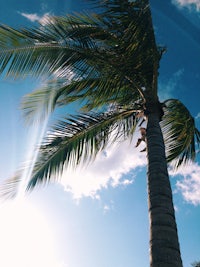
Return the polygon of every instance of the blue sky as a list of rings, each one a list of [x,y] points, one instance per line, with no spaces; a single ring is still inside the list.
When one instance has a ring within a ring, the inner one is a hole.
[[[149,259],[148,250],[148,241],[149,237],[146,183],[145,155],[134,148],[134,140],[131,145],[127,143],[108,148],[86,169],[78,169],[75,173],[70,170],[64,173],[62,183],[58,184],[53,184],[45,188],[39,188],[20,201],[1,203],[0,208],[0,255],[0,266],[9,267],[17,266],[24,267],[105,267],[112,266],[119,267],[148,266]],[[179,98],[190,110],[200,129],[200,91],[199,87],[200,81],[200,0],[172,0],[164,1],[150,0],[157,41],[160,45],[167,45],[167,52],[163,57],[160,66],[159,87],[161,100],[168,98]],[[1,180],[6,179],[25,161],[31,156],[34,145],[40,136],[42,126],[27,128],[24,123],[22,113],[19,108],[22,96],[40,86],[42,81],[31,79],[16,81],[0,79],[0,119],[1,131],[0,176]],[[198,162],[179,170],[176,174],[170,170],[182,256],[184,267],[189,267],[192,262],[200,259],[200,233],[199,229],[200,211],[200,166]],[[27,1],[7,0],[1,4],[0,15],[0,22],[6,24],[17,27],[22,26],[31,26],[38,21],[42,22],[46,15],[62,15],[74,11],[82,10],[86,6],[86,1],[65,1],[61,0]]]

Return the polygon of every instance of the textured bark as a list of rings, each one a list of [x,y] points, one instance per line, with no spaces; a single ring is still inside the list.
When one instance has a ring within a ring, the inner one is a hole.
[[[159,123],[159,112],[157,112],[148,114],[147,133],[147,144],[148,166],[148,195],[150,223],[150,267],[182,267],[182,263],[178,238],[177,229],[174,210],[172,196],[172,192],[168,174],[163,137]]]

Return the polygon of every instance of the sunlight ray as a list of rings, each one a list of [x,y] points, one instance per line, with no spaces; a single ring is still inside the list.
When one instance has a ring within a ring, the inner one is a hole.
[[[29,127],[29,132],[28,134],[29,138],[27,141],[28,143],[27,154],[25,157],[25,161],[28,162],[29,166],[28,168],[24,168],[23,175],[22,173],[21,181],[18,192],[17,198],[20,198],[24,196],[26,189],[27,186],[33,171],[34,166],[37,160],[39,150],[39,146],[41,143],[43,139],[46,132],[47,127],[50,114],[51,107],[52,101],[49,101],[49,104],[47,110],[47,115],[45,119],[41,122],[39,122],[38,118],[35,118],[34,122],[30,128]],[[52,94],[48,96],[52,99],[55,92],[52,89]]]

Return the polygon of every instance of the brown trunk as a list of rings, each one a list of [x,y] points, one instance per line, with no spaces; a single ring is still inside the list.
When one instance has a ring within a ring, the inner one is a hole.
[[[172,192],[168,175],[163,138],[159,123],[159,116],[157,112],[148,114],[147,133],[148,173],[148,194],[150,225],[150,267],[182,267],[182,263],[178,238],[177,229],[174,210],[172,196]]]

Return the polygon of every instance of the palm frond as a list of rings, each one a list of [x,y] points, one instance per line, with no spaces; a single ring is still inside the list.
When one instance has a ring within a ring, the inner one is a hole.
[[[195,123],[194,119],[191,115],[187,108],[178,100],[174,99],[169,100],[165,101],[165,114],[161,124],[163,132],[166,149],[166,154],[168,162],[173,161],[174,165],[176,168],[183,164],[184,164],[191,160],[194,160],[196,155],[196,147],[200,145],[200,134],[199,130],[195,127]]]
[[[58,179],[62,173],[64,168],[73,167],[85,162],[89,162],[94,159],[98,152],[104,149],[108,143],[113,142],[117,140],[121,141],[130,137],[131,137],[138,121],[137,114],[134,110],[119,110],[117,111],[112,111],[108,113],[98,114],[90,113],[92,114],[83,114],[75,115],[59,121],[48,133],[42,144],[40,145],[36,163],[35,163],[27,186],[27,190],[31,190],[38,184],[45,184]],[[21,176],[22,172],[20,172],[2,186],[0,192],[5,197],[10,197],[15,196],[21,180]]]
[[[11,76],[16,78],[18,76],[23,77],[27,75],[33,74],[37,76],[44,74],[57,69],[60,64],[60,60],[64,52],[63,47],[59,46],[59,44],[49,43],[42,43],[38,40],[29,38],[22,30],[15,30],[7,26],[1,25],[0,28],[0,74],[5,73],[6,76]]]
[[[134,104],[134,108],[136,107],[136,103],[138,103],[138,108],[142,108],[143,100],[137,90],[132,90],[132,85],[128,82],[121,81],[117,79],[108,80],[107,77],[89,77],[87,76],[80,80],[75,81],[70,79],[58,78],[49,81],[41,88],[35,91],[24,96],[22,102],[21,107],[23,110],[25,118],[29,123],[36,118],[39,120],[44,119],[49,113],[53,111],[56,107],[65,106],[73,102],[79,101],[79,104],[82,110],[86,111],[90,111],[94,109],[101,108],[104,106],[108,106],[114,103],[118,103],[118,105],[130,107]]]
[[[74,80],[79,80],[93,73],[93,76],[102,76],[109,81],[114,80],[124,84],[128,82],[132,84],[132,91],[135,90],[139,91],[142,97],[142,87],[146,88],[153,82],[155,69],[155,61],[158,62],[159,52],[155,43],[155,39],[151,21],[150,9],[147,1],[116,1],[99,1],[101,11],[97,14],[82,14],[70,15],[66,17],[50,17],[45,25],[38,28],[15,30],[7,26],[0,26],[0,60],[1,58],[0,73],[5,72],[9,76],[26,75],[31,73],[37,76],[47,73],[51,74],[54,73],[59,76],[67,77],[70,71],[74,73]]]
[[[135,89],[140,90],[142,96],[141,86],[147,88],[154,83],[155,69],[159,67],[157,66],[161,56],[160,48],[156,46],[154,33],[151,19],[151,15],[148,1],[136,1],[132,2],[128,1],[118,1],[97,1],[97,6],[99,6],[101,10],[100,14],[91,16],[91,25],[87,25],[93,31],[90,37],[93,44],[92,51],[91,46],[88,52],[87,51],[89,64],[93,65],[99,73],[109,73],[109,79],[118,77],[118,78],[131,81]],[[98,35],[99,31],[102,32],[103,28],[103,34]],[[108,37],[104,39],[106,35]]]
[[[23,170],[20,170],[20,171],[15,174],[17,175],[15,175],[10,178],[6,180],[2,183],[0,185],[0,195],[1,199],[5,200],[10,199],[16,198],[19,192],[19,188],[22,181],[22,178]]]

